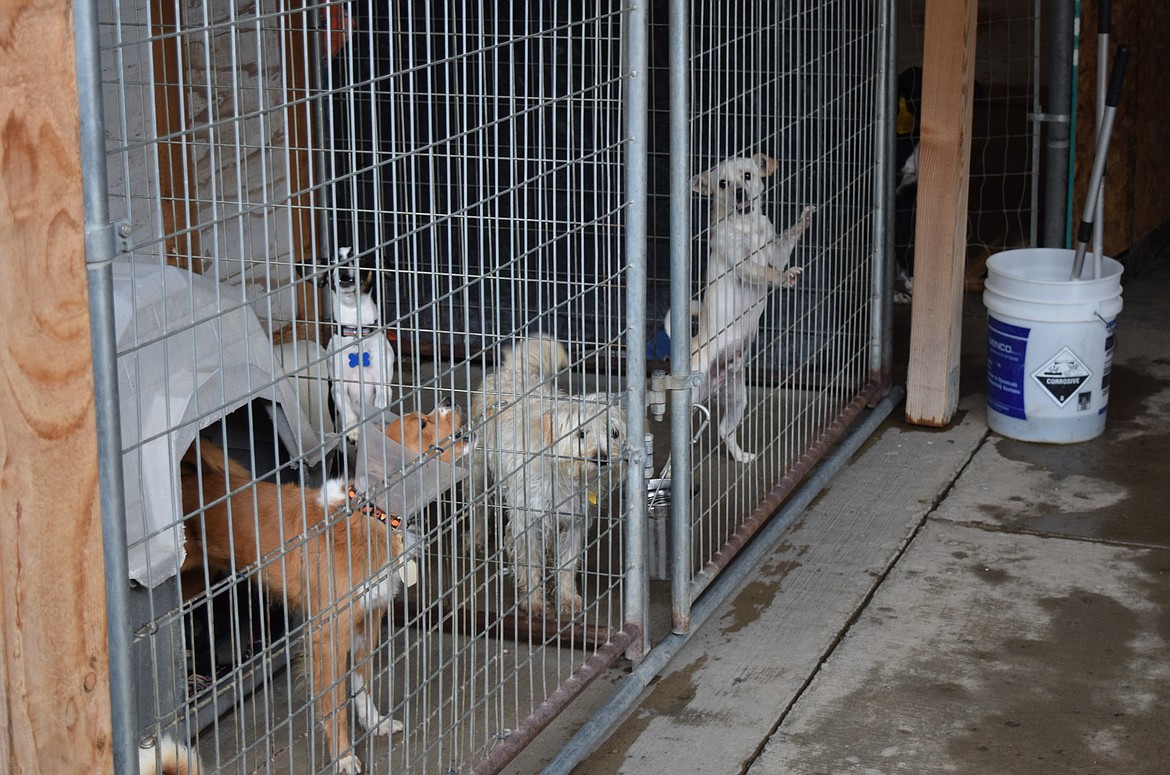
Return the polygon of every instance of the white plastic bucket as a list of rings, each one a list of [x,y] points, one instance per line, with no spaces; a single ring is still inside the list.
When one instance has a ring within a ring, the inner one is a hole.
[[[990,257],[983,301],[988,310],[988,424],[993,431],[1018,440],[1055,443],[1072,443],[1093,439],[1104,431],[1114,348],[1116,319],[1122,308],[1121,264],[1110,257],[1103,258],[1102,277],[1092,279],[1092,256],[1087,256],[1081,281],[1070,280],[1074,251],[1061,249],[1021,249],[1002,252]]]

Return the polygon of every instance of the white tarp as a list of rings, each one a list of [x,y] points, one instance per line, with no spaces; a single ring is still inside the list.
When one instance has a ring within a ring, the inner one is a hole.
[[[113,268],[115,317],[118,364],[130,579],[152,587],[176,574],[184,558],[179,462],[199,431],[254,399],[266,399],[278,407],[273,417],[281,442],[291,451],[299,454],[315,435],[298,404],[295,390],[288,380],[276,380],[283,373],[269,339],[251,307],[241,301],[238,289],[219,285],[213,279],[173,267],[116,261]]]

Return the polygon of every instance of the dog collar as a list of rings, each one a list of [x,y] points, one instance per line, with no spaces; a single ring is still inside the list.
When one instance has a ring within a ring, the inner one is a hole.
[[[353,337],[368,336],[379,332],[381,328],[374,326],[350,326],[340,325],[338,328],[339,335],[343,337]]]
[[[364,514],[372,517],[394,529],[400,529],[401,525],[401,518],[396,515],[389,515],[383,510],[371,501],[367,500],[360,506],[359,510]],[[358,494],[352,486],[348,490],[348,498],[352,501],[358,501]]]

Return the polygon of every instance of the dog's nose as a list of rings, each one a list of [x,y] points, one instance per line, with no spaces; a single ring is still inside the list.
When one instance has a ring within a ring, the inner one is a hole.
[[[742,187],[736,189],[735,194],[735,199],[737,203],[742,203],[748,200],[749,197],[747,191]]]
[[[439,408],[451,408],[453,405],[453,400],[449,397],[445,397],[439,401]]]

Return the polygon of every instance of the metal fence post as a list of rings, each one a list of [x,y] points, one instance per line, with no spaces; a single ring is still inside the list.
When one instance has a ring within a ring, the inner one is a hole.
[[[627,20],[628,89],[625,98],[628,143],[625,152],[626,182],[628,205],[625,221],[625,250],[628,263],[627,276],[627,437],[632,459],[627,467],[626,542],[627,551],[624,571],[626,620],[636,622],[642,629],[641,636],[627,649],[627,656],[634,661],[640,660],[648,647],[648,634],[645,625],[648,605],[647,566],[646,483],[642,441],[645,435],[646,341],[647,213],[648,107],[649,103],[648,40],[649,3],[633,3],[629,10]]]
[[[670,529],[672,608],[672,630],[678,634],[690,629],[692,544],[690,531],[692,466],[690,433],[691,391],[686,382],[690,374],[691,326],[690,304],[691,284],[690,99],[689,3],[685,0],[671,0],[669,22],[670,165],[669,192],[671,331],[671,372],[673,387],[670,393],[671,421],[671,500]]]
[[[1071,77],[1074,17],[1072,0],[1053,0],[1049,5],[1049,48],[1048,103],[1046,113],[1048,124],[1045,141],[1044,186],[1044,220],[1041,245],[1049,247],[1064,247],[1066,243],[1067,208],[1069,169],[1069,151],[1072,128],[1072,85]]]
[[[82,165],[91,337],[92,341],[105,582],[107,606],[107,639],[109,654],[113,762],[116,773],[138,773],[136,698],[132,670],[132,638],[129,611],[129,587],[120,417],[111,261],[116,253],[114,228],[109,217],[104,118],[98,36],[98,12],[95,0],[74,3],[75,45],[80,123],[80,152]]]

